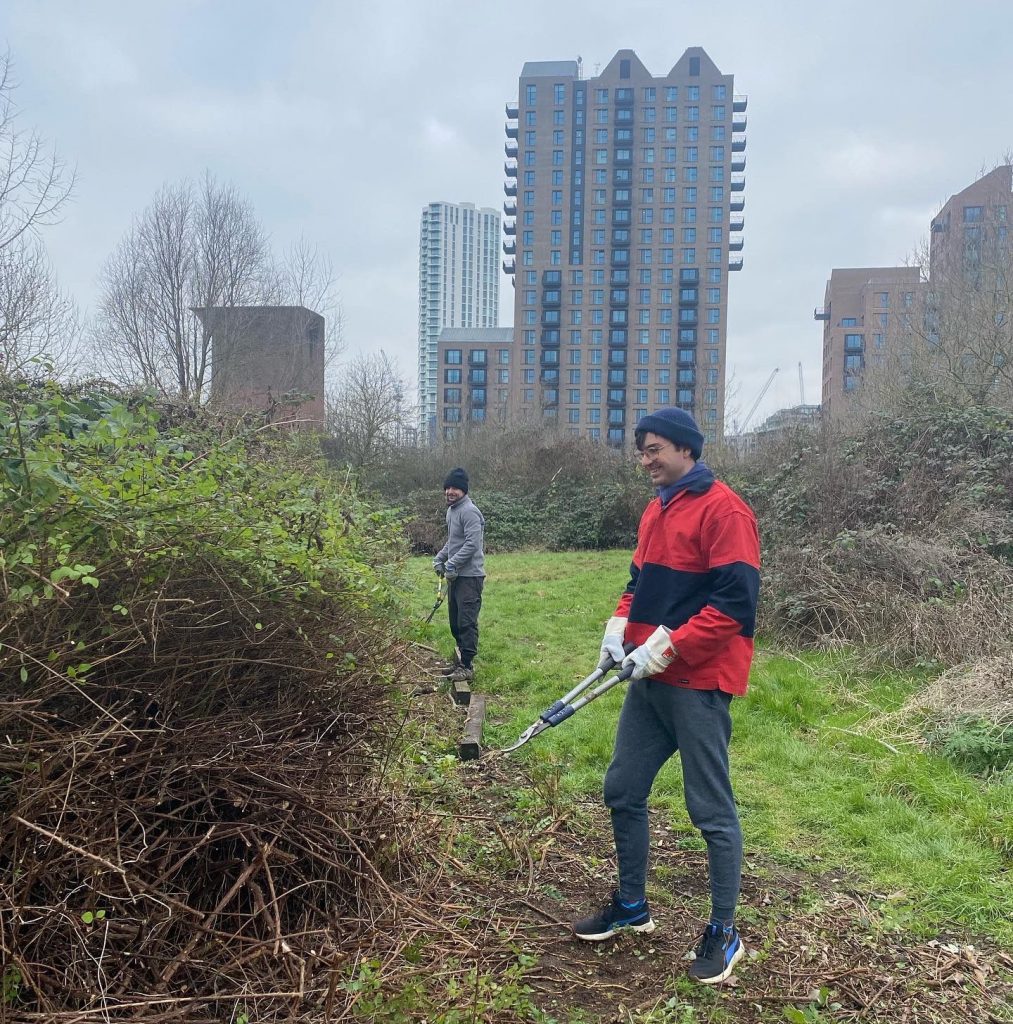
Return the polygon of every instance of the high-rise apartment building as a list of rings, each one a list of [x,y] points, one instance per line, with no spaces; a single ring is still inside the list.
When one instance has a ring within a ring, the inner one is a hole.
[[[882,370],[882,383],[899,383],[917,372],[934,374],[955,387],[955,394],[985,398],[1001,383],[1001,368],[1009,364],[1013,342],[1009,314],[1009,281],[1013,275],[1013,244],[1007,231],[1013,207],[1013,166],[1004,163],[951,197],[931,221],[928,276],[918,267],[834,269],[827,284],[823,308],[816,309],[815,318],[823,322],[823,421],[845,429],[858,423],[882,397],[875,391],[856,403],[859,393],[867,390],[869,371]]]
[[[814,319],[823,322],[822,417],[824,422],[841,428],[857,415],[854,399],[867,369],[882,366],[890,348],[900,332],[911,329],[916,318],[921,318],[923,293],[920,267],[910,266],[873,268],[834,268],[826,287],[824,305],[814,311]]]
[[[693,413],[710,441],[720,438],[724,414],[728,271],[741,269],[747,98],[733,94],[733,76],[723,74],[701,47],[687,49],[666,76],[652,76],[632,50],[620,50],[600,73],[584,79],[579,61],[529,62],[522,67],[517,102],[507,104],[505,270],[514,277],[514,330],[518,357],[513,368],[512,414],[556,421],[574,433],[619,445],[629,442],[637,419],[654,407],[676,405]]]
[[[464,328],[494,328],[498,326],[500,269],[499,260],[501,218],[498,210],[477,207],[468,203],[458,204],[435,202],[424,208],[421,219],[419,262],[419,302],[418,379],[421,437],[431,440],[436,436],[438,369],[437,344],[443,327]]]
[[[930,279],[957,277],[965,278],[987,277],[989,268],[1000,262],[1005,266],[1011,245],[1008,229],[1013,213],[1013,165],[1005,162],[950,198],[932,221],[930,237]]]

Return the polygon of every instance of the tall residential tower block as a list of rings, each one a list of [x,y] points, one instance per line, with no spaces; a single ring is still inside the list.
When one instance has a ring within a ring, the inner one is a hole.
[[[421,220],[419,260],[418,377],[421,437],[433,440],[436,434],[438,374],[437,355],[438,338],[443,328],[494,328],[498,326],[500,269],[499,256],[501,217],[497,210],[477,207],[470,203],[457,204],[435,201],[423,209]]]
[[[665,76],[653,76],[632,50],[620,50],[598,75],[584,79],[580,61],[527,62],[522,68],[517,102],[507,104],[504,268],[514,279],[514,325],[517,353],[512,380],[512,414],[557,422],[577,434],[621,445],[630,442],[635,421],[653,407],[676,405],[693,413],[710,441],[720,438],[724,418],[728,274],[742,267],[746,98],[733,94],[733,76],[722,73],[702,48],[688,48]]]

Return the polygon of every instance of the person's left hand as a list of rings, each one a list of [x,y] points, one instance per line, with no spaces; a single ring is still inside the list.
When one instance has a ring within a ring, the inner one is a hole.
[[[458,573],[452,565],[448,564],[445,567],[445,577],[448,582],[454,582],[458,577]]]
[[[629,677],[632,680],[655,676],[663,672],[678,654],[672,644],[669,630],[663,626],[658,626],[654,633],[642,644],[624,658],[622,668],[627,669],[632,665],[633,669]]]

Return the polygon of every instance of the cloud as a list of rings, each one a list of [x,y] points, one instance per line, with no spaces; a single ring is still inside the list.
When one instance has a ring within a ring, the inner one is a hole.
[[[321,132],[327,124],[326,112],[319,100],[304,96],[283,96],[273,88],[266,88],[247,96],[216,93],[205,89],[199,92],[164,94],[140,99],[143,112],[165,130],[188,140],[198,137],[221,139],[226,137],[247,136],[273,142],[280,136]]]
[[[843,142],[821,150],[819,169],[826,181],[836,187],[860,189],[879,188],[908,181],[915,176],[920,176],[939,165],[941,154],[928,145],[899,141],[884,144],[870,138],[853,135]]]
[[[424,135],[427,145],[435,149],[443,149],[451,145],[458,146],[462,141],[458,132],[454,127],[436,118],[428,118],[424,126]]]

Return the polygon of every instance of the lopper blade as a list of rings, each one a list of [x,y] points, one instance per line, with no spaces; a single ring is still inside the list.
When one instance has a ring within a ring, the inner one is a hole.
[[[520,736],[517,742],[511,746],[500,751],[503,754],[509,753],[517,749],[542,732],[550,727],[549,723],[539,719],[525,730]]]

